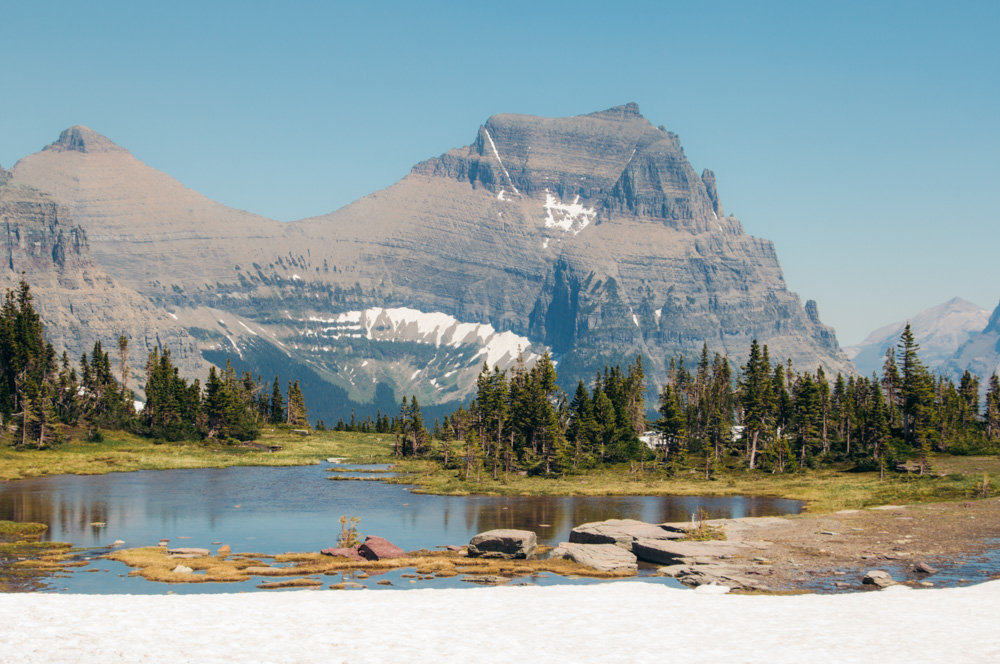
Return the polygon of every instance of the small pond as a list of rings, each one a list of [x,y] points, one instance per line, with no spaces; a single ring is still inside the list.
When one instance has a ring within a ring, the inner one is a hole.
[[[798,513],[803,504],[792,500],[756,497],[527,497],[443,496],[410,493],[410,487],[375,481],[329,481],[331,475],[365,477],[364,470],[385,470],[385,466],[337,466],[351,473],[330,473],[328,463],[315,466],[175,470],[40,478],[0,484],[0,519],[47,523],[46,539],[68,541],[79,547],[107,547],[119,539],[129,548],[156,545],[162,538],[170,539],[170,546],[214,548],[213,541],[228,544],[234,552],[280,553],[317,550],[335,545],[341,516],[359,516],[361,534],[382,536],[406,550],[467,543],[475,533],[497,528],[516,528],[535,531],[540,543],[554,545],[567,540],[571,529],[579,524],[613,518],[632,518],[649,522],[688,521],[701,507],[711,519]],[[51,583],[50,589],[90,593],[237,592],[255,588],[257,582],[233,584],[158,584],[128,577],[128,567],[107,560],[93,560],[90,574],[85,567]],[[432,581],[433,587],[468,586],[452,578]],[[530,579],[536,583],[566,582],[558,578]],[[403,579],[392,587],[414,587]],[[368,473],[368,478],[385,478],[385,474]],[[90,559],[103,551],[84,554]]]

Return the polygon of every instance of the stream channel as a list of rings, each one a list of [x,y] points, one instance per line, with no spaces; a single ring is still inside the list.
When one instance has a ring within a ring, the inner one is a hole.
[[[251,552],[270,554],[313,551],[336,545],[340,516],[360,516],[359,533],[381,536],[408,551],[451,544],[464,545],[478,532],[499,528],[534,530],[540,543],[553,546],[568,540],[570,530],[580,524],[614,518],[632,518],[654,523],[690,520],[701,507],[709,518],[732,518],[800,513],[800,501],[761,497],[525,497],[443,496],[410,493],[412,487],[369,480],[386,477],[386,466],[318,465],[309,466],[145,471],[88,476],[56,476],[0,483],[0,519],[43,523],[50,526],[43,539],[69,542],[89,550],[79,557],[91,563],[45,583],[48,591],[102,594],[220,593],[256,590],[259,579],[237,583],[161,584],[129,576],[130,568],[118,562],[98,559],[117,540],[125,541],[124,548],[155,546],[162,538],[170,539],[170,547],[218,548],[213,542],[228,544],[234,553]],[[411,570],[397,570],[377,577],[393,581],[389,588],[438,587],[470,587],[458,577],[433,579],[414,585],[400,574]],[[524,584],[593,583],[598,581],[543,575],[513,580]],[[648,576],[656,567],[640,566],[640,576],[630,581],[680,584],[672,579]],[[331,475],[365,478],[370,481],[329,481]],[[374,576],[364,585],[379,589]],[[342,580],[354,580],[351,572],[344,572]],[[327,472],[331,467],[352,472]]]

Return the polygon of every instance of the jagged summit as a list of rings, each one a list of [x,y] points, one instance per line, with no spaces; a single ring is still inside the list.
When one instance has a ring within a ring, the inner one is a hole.
[[[76,125],[61,132],[59,139],[43,149],[45,150],[62,151],[72,151],[84,153],[113,152],[128,152],[106,137],[83,125]]]
[[[640,111],[639,106],[636,102],[628,102],[628,103],[610,108],[605,110],[588,114],[589,117],[624,117],[643,118]]]

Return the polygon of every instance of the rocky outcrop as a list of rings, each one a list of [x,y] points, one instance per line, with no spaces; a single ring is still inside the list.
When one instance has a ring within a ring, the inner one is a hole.
[[[701,558],[720,559],[730,557],[740,551],[739,547],[724,541],[683,541],[655,539],[639,539],[632,543],[632,551],[640,560],[665,565],[675,564],[684,560]]]
[[[871,570],[864,575],[862,582],[865,585],[873,585],[879,588],[885,588],[896,584],[889,573],[881,570]]]
[[[624,575],[635,574],[637,570],[636,556],[625,549],[614,544],[605,543],[599,544],[587,544],[568,542],[562,542],[550,554],[550,558],[565,558],[600,571]]]
[[[468,557],[515,559],[524,559],[533,557],[537,550],[537,537],[534,532],[521,530],[507,529],[497,529],[478,534],[472,538],[468,547]]]

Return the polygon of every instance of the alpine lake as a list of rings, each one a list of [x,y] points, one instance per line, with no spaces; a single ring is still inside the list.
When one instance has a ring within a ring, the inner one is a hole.
[[[134,576],[127,565],[100,557],[117,548],[156,547],[161,540],[169,540],[169,547],[198,547],[213,550],[225,543],[234,553],[247,552],[276,555],[288,552],[313,552],[336,545],[341,516],[360,516],[359,533],[381,536],[407,551],[467,544],[476,533],[499,528],[529,529],[537,534],[539,543],[554,546],[569,539],[570,530],[580,524],[608,519],[636,519],[653,523],[691,520],[699,511],[707,518],[732,518],[800,513],[801,501],[762,497],[708,497],[676,496],[552,497],[444,496],[412,493],[409,486],[377,481],[393,475],[388,465],[346,465],[325,463],[312,466],[211,468],[120,473],[87,476],[63,475],[0,483],[0,520],[40,522],[49,526],[42,540],[71,542],[76,549],[71,558],[78,565],[38,579],[33,589],[51,592],[110,594],[220,593],[256,591],[260,580],[225,583],[157,583]],[[471,587],[459,577],[414,580],[406,568],[382,573],[377,579],[391,581],[392,585],[376,585],[376,578],[345,571],[339,576],[368,588]],[[551,584],[607,582],[593,579],[539,574],[513,579],[512,583]],[[640,564],[639,576],[619,582],[650,582],[682,587],[674,579],[652,576],[656,566]],[[328,481],[334,467],[338,474],[343,481]]]

